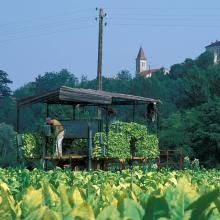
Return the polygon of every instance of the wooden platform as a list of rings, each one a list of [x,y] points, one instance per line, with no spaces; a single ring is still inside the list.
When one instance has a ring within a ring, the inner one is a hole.
[[[80,159],[85,159],[89,156],[85,155],[81,155],[71,154],[64,154],[66,155],[58,156],[48,156],[42,157],[38,156],[25,158],[27,160],[42,160],[40,159],[47,160],[59,160],[74,159],[72,160],[77,159],[75,160]]]
[[[37,157],[30,157],[25,159],[30,160],[37,160],[41,159],[50,160],[58,160],[75,159],[87,159],[88,157],[87,155],[83,155],[69,154],[64,154],[66,155],[58,156],[53,156]],[[124,159],[114,158],[107,157],[104,157],[99,159],[95,158],[91,159],[97,161],[103,160],[110,161],[116,161],[116,160],[120,161],[124,162],[122,161],[135,160],[133,161],[138,160],[147,160],[146,158],[140,157],[136,157]]]
[[[71,159],[75,160],[73,159],[79,160],[88,158],[88,156],[86,155],[80,155],[70,154],[66,154],[68,155],[56,156],[47,156],[42,159],[49,160],[64,160]]]
[[[150,161],[146,158],[142,157],[135,157],[124,159],[106,157],[100,158],[91,158],[90,162],[89,159],[88,155],[70,154],[65,154],[61,156],[51,156],[26,158],[26,160],[44,160],[46,163],[50,161],[55,166],[61,166],[61,167],[68,164],[74,169],[76,169],[73,167],[83,167],[83,169],[87,169],[89,162],[91,165],[92,169],[99,169],[108,170],[109,166],[113,164],[118,164],[120,168],[121,169],[125,169],[125,167],[133,161],[134,162],[140,162],[145,165]],[[160,156],[154,160],[157,165],[159,171],[162,167],[174,167],[178,169],[183,169],[183,155],[182,151],[174,150],[160,150]]]

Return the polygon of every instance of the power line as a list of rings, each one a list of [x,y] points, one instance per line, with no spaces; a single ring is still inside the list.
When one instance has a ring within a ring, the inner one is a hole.
[[[59,26],[64,27],[62,26],[75,24],[86,23],[88,22],[91,23],[87,20],[91,17],[88,18],[85,18],[81,20],[69,20],[57,22],[41,24],[39,24],[36,26],[26,26],[22,27],[22,26],[17,28],[11,32],[10,32],[11,30],[10,29],[6,31],[3,28],[0,32],[0,33],[4,34],[4,36],[8,34],[9,35],[11,35],[23,33],[31,31],[33,31],[33,27],[35,32],[36,31],[42,30]]]
[[[111,17],[116,17],[114,16],[121,18],[125,17],[123,16],[130,17],[137,17],[144,16],[149,17],[147,16],[158,17],[220,17],[220,16],[219,12],[218,14],[206,14],[208,13],[204,14],[198,14],[194,13],[192,14],[186,13],[182,14],[178,13],[177,14],[165,13],[136,13],[132,12],[128,13],[127,12],[125,13],[121,12],[123,13],[111,13]]]
[[[66,32],[77,30],[83,30],[91,28],[93,28],[96,26],[94,25],[89,25],[91,26],[78,27],[65,29],[63,30],[59,30],[51,32],[46,33],[36,34],[31,35],[22,37],[12,38],[1,41],[0,40],[0,44],[12,41],[18,40],[22,40],[31,38],[35,38],[40,37],[52,35]]]
[[[172,25],[166,24],[147,24],[141,23],[143,24],[139,23],[111,23],[111,26],[145,26],[150,27],[148,26],[153,27],[180,27],[178,28],[185,27],[202,28],[219,28],[220,26],[220,25],[199,25],[195,24],[197,25],[187,24],[178,24],[174,25],[170,24]]]
[[[185,20],[194,21],[192,20],[196,21],[200,21],[203,20],[208,21],[220,21],[220,17],[217,19],[212,18],[208,18],[208,20],[207,19],[207,18],[202,19],[198,17],[191,18],[187,17],[188,18],[180,17],[166,17],[159,16],[155,17],[148,17],[142,18],[144,17],[140,18],[130,17],[114,17],[109,19],[110,21],[113,20],[113,21],[116,20],[120,20],[118,19],[122,20],[137,21],[165,21],[163,20],[168,21],[187,21]]]
[[[197,8],[187,7],[183,8],[175,7],[147,7],[148,8],[144,7],[139,8],[137,7],[133,8],[127,7],[111,7],[107,9],[110,10],[121,10],[119,11],[128,10],[133,10],[131,11],[140,10],[140,11],[147,10],[176,10],[174,11],[179,10],[181,11],[182,10],[184,11],[185,10],[189,11],[188,10],[200,11],[205,10],[205,11],[210,10],[215,10],[219,11],[220,9],[220,8],[212,7],[214,8],[208,7],[210,8],[195,7]]]
[[[0,24],[0,27],[5,26],[15,25],[19,25],[21,22],[24,23],[38,22],[41,21],[45,22],[45,20],[47,21],[52,18],[52,19],[56,19],[62,17],[68,16],[71,15],[71,16],[75,14],[82,13],[80,14],[86,13],[87,16],[88,14],[88,12],[92,10],[80,9],[76,9],[78,10],[71,10],[67,13],[58,14],[54,15],[38,17],[33,19],[34,18],[30,19],[20,20],[15,22],[3,23]]]

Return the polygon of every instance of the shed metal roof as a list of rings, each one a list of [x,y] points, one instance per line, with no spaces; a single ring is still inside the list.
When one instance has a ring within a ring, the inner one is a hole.
[[[60,104],[69,104],[73,105],[80,104],[90,105],[88,104],[95,105],[106,105],[117,104],[119,105],[125,103],[143,102],[146,103],[154,102],[156,103],[161,102],[158,100],[144,97],[125,94],[109,92],[97,90],[88,89],[74,88],[64,86],[52,91],[43,93],[38,95],[28,97],[18,100],[17,103],[18,107],[20,107],[37,103]]]

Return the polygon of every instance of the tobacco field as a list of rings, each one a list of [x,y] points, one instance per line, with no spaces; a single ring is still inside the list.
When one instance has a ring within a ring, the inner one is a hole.
[[[29,171],[25,169],[0,169],[0,219],[19,219],[34,220],[43,219],[47,220],[86,219],[110,220],[129,219],[139,220],[140,219],[212,219],[220,219],[220,172],[216,170],[204,170],[194,171],[190,170],[178,171],[172,171],[164,170],[160,172],[153,171],[148,172],[135,168],[133,174],[133,191],[130,184],[131,178],[129,169],[121,172],[100,171],[88,172],[83,171],[75,172],[58,169],[46,172],[36,169]]]

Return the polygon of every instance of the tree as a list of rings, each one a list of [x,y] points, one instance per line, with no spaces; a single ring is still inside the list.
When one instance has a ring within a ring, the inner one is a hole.
[[[78,79],[71,73],[68,70],[64,69],[59,72],[48,72],[43,75],[44,76],[39,75],[34,83],[35,85],[35,93],[37,94],[41,93],[45,91],[49,91],[60,87],[62,86],[66,86],[75,87],[78,85]]]
[[[200,159],[203,164],[208,167],[213,167],[220,166],[220,161],[219,157],[220,149],[220,98],[216,98],[198,107],[194,108],[189,112],[186,113],[186,122],[188,122],[185,133],[191,133],[191,147],[193,150],[196,157]],[[193,123],[189,120],[193,117],[194,118]],[[188,117],[190,113],[192,117]]]
[[[170,71],[169,77],[174,80],[175,80],[181,77],[181,79],[184,75],[184,70],[182,65],[180,64],[175,64],[171,66]]]
[[[161,130],[159,134],[160,146],[160,148],[171,149],[182,149],[185,155],[187,155],[192,156],[193,154],[192,150],[190,147],[190,135],[186,132],[186,128],[184,116],[182,113],[178,112],[171,114],[167,119],[163,119],[161,126]]]
[[[205,72],[201,70],[196,66],[192,68],[187,69],[187,72],[185,77],[181,80],[179,88],[179,93],[180,95],[176,101],[176,105],[180,108],[189,108],[197,106],[204,103],[208,101],[210,95],[209,86],[207,82],[207,80]]]
[[[118,73],[116,77],[120,80],[128,81],[132,79],[132,77],[131,73],[127,70],[123,70],[119,72]]]
[[[25,85],[19,88],[14,91],[13,96],[17,98],[17,99],[21,98],[35,95],[36,85],[34,82],[30,82]]]
[[[5,166],[12,165],[16,163],[16,154],[15,139],[15,134],[16,134],[12,126],[8,125],[4,123],[0,123],[0,164]]]
[[[16,103],[14,97],[3,97],[0,101],[0,123],[2,123],[4,122],[11,125],[16,126]]]
[[[12,81],[8,79],[8,74],[2,70],[0,70],[0,98],[5,96],[9,96],[11,94],[11,90],[8,86],[8,84],[11,84],[12,82]]]
[[[213,65],[215,66],[211,66],[207,69],[206,73],[207,83],[209,86],[210,94],[213,99],[216,96],[220,96],[220,85],[219,87],[220,83],[220,65]]]
[[[86,75],[82,75],[81,80],[79,86],[79,87],[84,88],[86,88],[88,84],[89,80],[88,82],[88,79]]]
[[[11,96],[11,90],[8,85],[12,83],[12,81],[8,79],[8,74],[2,70],[0,70],[0,123],[3,122],[5,122],[12,125],[15,124],[15,102],[13,98]]]
[[[220,167],[220,160],[219,156],[220,150],[220,99],[219,97],[209,101],[197,107],[195,107],[181,113],[179,112],[173,114],[167,119],[163,120],[162,125],[162,129],[160,133],[160,146],[166,148],[170,148],[175,149],[182,148],[186,154],[192,158],[198,158],[201,162],[201,163],[207,167]]]
[[[199,68],[204,69],[205,69],[214,64],[214,57],[213,53],[207,51],[207,52],[202,53],[198,58],[197,57],[196,64],[197,64]]]

